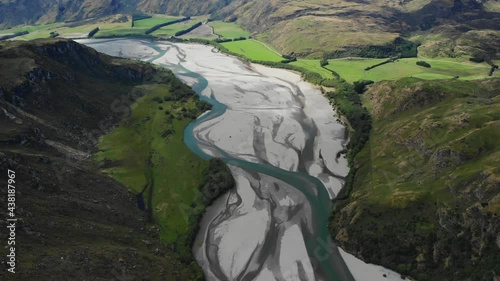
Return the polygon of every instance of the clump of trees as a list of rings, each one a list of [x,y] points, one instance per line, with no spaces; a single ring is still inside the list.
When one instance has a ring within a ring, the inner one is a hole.
[[[327,66],[329,64],[328,60],[326,56],[324,56],[320,61],[320,66],[323,67]]]
[[[50,32],[49,38],[50,37],[51,38],[55,38],[59,36],[60,35],[57,31],[54,31]]]
[[[335,91],[327,92],[326,95],[339,112],[346,118],[353,129],[348,146],[349,151],[347,155],[349,163],[350,169],[345,187],[336,199],[342,200],[349,194],[352,188],[357,168],[354,163],[355,156],[361,151],[368,141],[372,127],[372,119],[366,107],[363,107],[360,96],[356,90],[356,87],[342,79],[335,79]],[[366,84],[364,81],[362,84]]]
[[[233,40],[234,39],[227,38],[218,38],[213,41],[219,43],[232,42]]]
[[[152,100],[160,104],[164,102],[163,101],[160,97],[154,97]]]
[[[375,46],[361,46],[351,47],[335,51],[327,55],[328,59],[336,58],[349,57],[356,57],[379,58],[384,58],[397,56],[401,58],[417,57],[417,49],[420,44],[405,39],[401,37],[397,37],[393,42],[383,45]]]
[[[347,118],[354,131],[349,142],[348,147],[350,150],[348,156],[349,161],[352,162],[356,154],[360,152],[368,140],[371,130],[371,117],[367,109],[362,106],[361,99],[354,85],[350,84],[342,79],[338,79],[336,84],[334,85],[335,91],[326,93],[326,95],[341,114]]]
[[[286,64],[292,62],[297,61],[296,55],[295,57],[293,54],[287,55],[283,54],[282,57],[285,59],[280,62]]]
[[[199,100],[196,101],[196,106],[200,111],[204,112],[212,109],[212,105],[209,103],[205,101]]]
[[[98,27],[94,29],[89,32],[88,37],[89,38],[91,38],[101,29]]]
[[[199,188],[203,196],[203,202],[205,206],[211,205],[219,196],[228,191],[236,184],[229,169],[225,163],[222,160],[214,158],[209,161],[209,167],[204,172],[204,176],[205,180],[203,184]]]
[[[498,65],[492,64],[491,67],[489,74],[489,76],[493,76],[494,72],[500,67]]]
[[[397,60],[397,57],[391,57],[391,58],[387,60],[382,62],[368,67],[363,70],[367,71],[377,67],[381,66],[385,64],[393,62]]]
[[[229,38],[220,38],[214,39],[214,42],[219,43],[223,43],[227,42],[238,41],[247,40],[247,38],[245,37],[238,37],[233,39]]]
[[[430,68],[431,68],[431,65],[428,63],[424,61],[417,61],[416,64],[423,67]]]
[[[145,34],[150,34],[155,31],[163,27],[171,25],[182,22],[189,20],[190,20],[190,17],[186,17],[179,19],[164,23],[156,25],[145,31]]]
[[[297,61],[297,59],[298,58],[294,57],[293,58],[281,60],[281,63],[287,64],[288,63]]]
[[[485,59],[481,57],[473,57],[469,58],[469,61],[477,63],[481,63],[485,61]]]
[[[199,22],[195,24],[187,29],[179,31],[175,33],[175,36],[181,36],[188,33],[202,25],[202,22]]]
[[[368,80],[360,80],[353,83],[354,89],[356,93],[361,94],[365,92],[366,90],[366,86],[367,86],[374,83],[374,81]]]
[[[225,163],[219,159],[216,158],[209,160],[208,168],[204,172],[204,181],[199,187],[202,205],[194,203],[190,207],[188,220],[190,232],[180,237],[179,238],[174,245],[175,249],[181,256],[186,258],[186,262],[190,262],[192,256],[191,251],[195,238],[199,230],[200,221],[205,210],[209,206],[221,195],[227,192],[235,186],[235,182],[229,169]]]
[[[29,32],[27,31],[21,31],[23,32],[19,32],[12,34],[1,36],[0,37],[0,41],[5,40],[11,39],[17,37],[29,34]]]

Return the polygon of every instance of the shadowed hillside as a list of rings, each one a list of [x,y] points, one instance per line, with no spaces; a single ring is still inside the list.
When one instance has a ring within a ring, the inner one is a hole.
[[[494,80],[473,82],[459,81],[427,81],[408,78],[393,82],[381,82],[374,85],[363,95],[363,104],[367,106],[372,116],[372,132],[368,143],[354,160],[355,174],[351,196],[347,200],[338,202],[331,224],[332,236],[347,250],[368,262],[377,263],[419,280],[453,281],[466,280],[479,280],[490,281],[500,273],[498,258],[500,254],[500,198],[499,194],[500,184],[500,80]]]
[[[114,130],[119,122],[130,115],[130,106],[135,102],[147,107],[140,99],[160,92],[165,95],[170,87],[176,87],[176,96],[182,96],[186,102],[177,102],[178,109],[185,111],[184,105],[197,99],[193,91],[182,83],[169,71],[144,63],[109,57],[72,41],[47,39],[27,42],[4,42],[0,44],[0,161],[2,182],[7,182],[7,169],[14,170],[16,174],[17,218],[17,274],[13,275],[5,270],[0,273],[0,280],[200,280],[203,274],[191,254],[189,240],[166,244],[160,242],[160,236],[165,234],[157,217],[152,224],[148,215],[152,209],[138,204],[138,197],[117,181],[101,173],[92,158],[97,151],[97,145],[101,137]],[[225,165],[214,160],[209,162],[199,159],[207,168],[196,177],[216,192],[218,187],[210,178],[214,174],[232,179]],[[205,104],[192,102],[188,121],[207,109]],[[1,204],[7,206],[6,185],[1,188]],[[196,234],[197,224],[189,226],[187,236]],[[7,241],[7,232],[2,231],[0,239]],[[7,255],[7,248],[1,247],[1,255]],[[156,192],[144,200],[148,206],[149,198],[157,196]],[[175,149],[166,141],[166,149]],[[178,157],[184,157],[184,152],[177,151]],[[151,131],[151,134],[161,135],[161,131]],[[122,138],[116,145],[128,142]],[[150,122],[144,121],[142,126],[147,127]],[[161,117],[167,117],[163,111]],[[204,192],[210,196],[215,194]]]

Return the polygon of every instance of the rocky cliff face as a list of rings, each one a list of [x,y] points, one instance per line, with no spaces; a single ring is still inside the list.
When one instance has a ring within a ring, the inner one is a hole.
[[[396,82],[382,82],[375,85],[364,95],[364,104],[369,108],[373,118],[373,132],[370,137],[370,142],[356,158],[357,171],[353,191],[349,199],[338,203],[331,224],[332,235],[346,249],[368,262],[378,263],[419,280],[491,280],[500,274],[498,259],[500,255],[500,134],[500,99],[500,82],[496,80],[478,82],[446,81],[434,82],[406,79]]]

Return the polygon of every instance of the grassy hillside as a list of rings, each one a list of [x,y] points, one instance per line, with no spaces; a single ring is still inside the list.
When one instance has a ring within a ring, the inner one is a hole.
[[[178,251],[189,257],[191,250],[191,243],[197,229],[198,220],[210,202],[206,201],[207,194],[202,194],[199,189],[207,184],[207,178],[214,175],[207,175],[207,171],[213,170],[222,176],[215,185],[219,187],[211,192],[213,197],[217,197],[221,192],[226,191],[234,184],[231,174],[227,169],[214,169],[214,165],[219,165],[202,159],[191,152],[183,142],[184,129],[187,124],[210,107],[207,103],[201,102],[193,95],[178,96],[179,91],[187,91],[178,84],[172,83],[168,89],[163,85],[149,85],[146,89],[150,94],[138,99],[132,107],[131,115],[120,122],[119,126],[109,134],[103,137],[99,145],[99,151],[95,156],[95,160],[104,172],[120,182],[142,198],[155,222],[160,226],[160,237],[167,243],[175,246]]]
[[[189,229],[188,221],[183,217],[183,210],[179,208],[182,204],[188,206],[200,204],[202,199],[197,197],[197,188],[203,183],[203,171],[208,167],[208,163],[190,152],[183,142],[183,128],[193,119],[182,117],[182,110],[191,111],[191,116],[195,117],[202,113],[196,106],[195,100],[191,99],[185,102],[172,101],[164,102],[165,98],[172,98],[171,91],[160,85],[150,88],[151,94],[139,99],[133,107],[131,116],[122,121],[120,126],[110,134],[105,136],[99,145],[99,152],[96,156],[100,166],[104,166],[104,172],[116,179],[136,193],[140,193],[143,189],[147,188],[144,197],[148,198],[150,190],[148,185],[152,185],[154,214],[162,229],[161,234],[165,241],[172,243],[181,235],[187,233]]]
[[[137,28],[150,28],[156,25],[172,21],[177,19],[180,17],[164,16],[152,16],[154,17],[137,20],[134,20],[134,27]]]
[[[235,0],[216,14],[220,19],[235,20],[253,32],[259,33],[260,38],[270,43],[282,53],[294,52],[302,56],[307,55],[317,59],[326,53],[341,52],[346,50],[361,49],[371,46],[380,46],[391,42],[398,36],[407,37],[424,44],[422,48],[426,50],[426,54],[437,54],[431,56],[443,56],[486,55],[497,57],[499,52],[498,33],[500,26],[496,20],[499,16],[498,1],[485,1],[481,3],[474,1],[424,1],[420,0],[404,1],[383,1],[373,0],[360,2],[339,0],[332,1],[318,0],[293,0],[275,1],[257,0],[253,1]],[[439,41],[431,40],[431,36],[440,36],[445,40]]]
[[[202,211],[218,195],[232,186],[233,181],[227,167],[218,160],[204,161],[191,154],[182,144],[183,129],[187,122],[209,107],[197,100],[194,92],[182,83],[169,71],[144,63],[109,57],[71,41],[43,39],[29,42],[17,41],[0,43],[0,168],[15,170],[17,175],[16,186],[18,201],[17,215],[20,220],[17,231],[18,268],[15,280],[75,280],[92,279],[201,280],[202,274],[190,251],[191,240],[197,229],[197,221]],[[173,212],[182,206],[186,215],[185,222],[182,215],[174,217],[165,211]],[[4,269],[0,274],[1,280],[11,280],[8,272]],[[156,101],[160,96],[171,100],[162,103],[164,108]],[[168,122],[167,109],[175,120]],[[112,175],[116,180],[101,173],[101,169]],[[7,182],[7,173],[2,173],[1,180]],[[144,197],[136,196],[145,187]],[[6,232],[1,232],[0,237],[7,240]],[[5,256],[7,249],[2,247],[0,253]],[[92,159],[100,160],[100,167]],[[59,264],[55,268],[47,264]],[[5,205],[6,195],[1,200]]]
[[[341,77],[350,82],[361,80],[370,80],[374,81],[389,80],[395,80],[407,77],[414,77],[428,80],[439,79],[451,79],[455,77],[465,80],[479,79],[488,77],[490,66],[486,63],[473,63],[464,59],[452,59],[440,58],[436,59],[422,58],[407,58],[400,59],[395,62],[386,64],[366,71],[365,68],[372,66],[385,61],[385,59],[352,59],[330,60],[326,68],[336,71]],[[430,69],[416,65],[417,61],[425,61],[431,65]]]
[[[411,78],[397,81],[376,83],[363,96],[363,103],[371,113],[373,121],[370,141],[356,157],[354,164],[357,170],[351,195],[347,200],[338,202],[331,223],[332,236],[344,247],[369,262],[375,262],[420,280],[492,280],[494,273],[500,274],[499,264],[500,248],[496,243],[500,227],[500,198],[498,194],[500,170],[500,80],[470,82],[464,81],[427,81]]]

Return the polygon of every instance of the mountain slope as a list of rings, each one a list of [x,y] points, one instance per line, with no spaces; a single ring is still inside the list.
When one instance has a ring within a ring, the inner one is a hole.
[[[92,18],[101,18],[118,13],[160,13],[178,15],[189,15],[212,14],[213,18],[238,22],[260,38],[270,43],[282,53],[295,53],[301,56],[321,57],[328,54],[330,57],[363,55],[363,52],[348,52],[354,49],[365,49],[371,46],[391,46],[396,38],[401,36],[422,43],[421,53],[426,56],[476,56],[494,59],[499,57],[500,20],[500,3],[496,0],[419,0],[397,1],[368,0],[364,1],[342,0],[251,0],[212,0],[208,1],[196,0],[114,0],[98,1],[94,0],[60,1],[38,0],[30,2],[23,0],[1,0],[0,5],[0,28],[21,24],[48,23],[58,21],[76,21]]]
[[[358,169],[355,176],[352,194],[347,200],[339,202],[331,223],[332,236],[347,250],[368,262],[378,263],[419,280],[457,281],[462,280],[492,280],[495,275],[500,275],[500,194],[500,80],[469,82],[455,80],[441,81],[426,81],[410,78],[398,81],[377,83],[364,94],[363,101],[374,118],[369,142],[356,157],[355,165]]]
[[[253,1],[237,0],[216,14],[219,18],[238,21],[252,31],[260,33],[262,37],[284,53],[294,52],[303,55],[312,55],[316,57],[340,50],[370,45],[383,45],[391,42],[398,36],[411,36],[417,33],[428,36],[417,38],[425,42],[434,42],[438,39],[446,37],[449,41],[446,46],[466,46],[448,54],[457,56],[465,54],[498,56],[499,48],[493,40],[498,37],[500,28],[498,8],[500,4],[496,1],[485,1],[479,2],[466,0],[448,1],[423,1],[419,0],[407,1],[353,1],[295,0],[273,1],[257,0]],[[481,31],[485,34],[473,36],[483,43],[478,46],[470,41],[464,41],[462,35],[470,31]],[[424,48],[431,49],[437,48],[429,43]]]
[[[50,23],[58,21],[77,21],[89,19],[101,18],[119,13],[159,13],[175,15],[198,15],[211,13],[228,4],[229,0],[173,0],[103,0],[78,0],[74,1],[64,0],[57,1],[47,0],[36,0],[32,1],[22,0],[0,0],[0,27],[5,27],[23,24],[33,24]]]
[[[122,104],[131,104],[140,96],[149,94],[148,89],[159,88],[164,92],[172,85],[177,85],[179,93],[192,95],[192,91],[175,78],[171,72],[148,64],[109,57],[72,41],[47,39],[28,42],[2,42],[0,46],[0,152],[1,181],[7,182],[7,169],[15,170],[16,174],[17,215],[18,219],[16,252],[18,257],[17,273],[15,277],[5,270],[0,273],[1,280],[198,280],[202,274],[191,254],[183,255],[160,242],[160,228],[149,222],[145,212],[139,211],[136,195],[128,192],[126,187],[109,177],[101,174],[96,164],[89,159],[97,150],[96,145],[100,137],[110,132],[128,113],[128,107]],[[1,189],[0,203],[7,207],[6,184]],[[1,231],[1,239],[6,241],[8,232]],[[0,253],[7,256],[6,248],[2,246]]]

